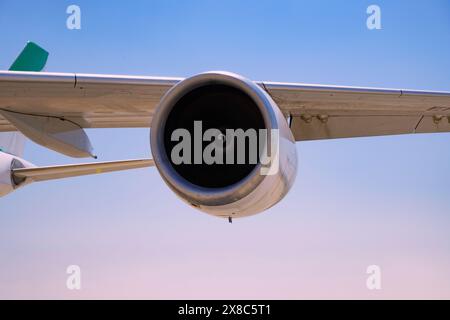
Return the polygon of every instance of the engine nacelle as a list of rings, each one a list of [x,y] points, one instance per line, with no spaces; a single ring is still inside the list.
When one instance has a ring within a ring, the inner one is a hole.
[[[162,99],[153,117],[151,129],[151,149],[155,163],[162,177],[169,187],[181,198],[196,208],[210,214],[220,217],[243,217],[261,212],[279,202],[287,193],[295,180],[297,164],[297,158],[294,139],[287,122],[277,105],[259,85],[238,75],[225,72],[207,72],[184,80],[169,90]]]
[[[12,175],[12,169],[33,167],[32,164],[22,159],[12,155],[0,151],[0,197],[4,196],[10,193],[16,189],[26,184],[26,182],[24,179],[16,178]]]

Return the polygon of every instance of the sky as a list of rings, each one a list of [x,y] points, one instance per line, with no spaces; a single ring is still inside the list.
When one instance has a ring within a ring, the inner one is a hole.
[[[237,220],[232,224],[192,209],[172,193],[153,168],[34,184],[0,199],[0,299],[239,299],[450,299],[450,134],[429,134],[314,141],[297,143],[299,166],[295,185],[281,203],[259,215]],[[6,70],[29,39],[38,43],[50,52],[46,71],[187,77],[207,70],[227,70],[258,80],[450,91],[450,2],[446,0],[400,1],[365,0],[357,1],[178,0],[150,1],[42,1],[0,0],[0,69]],[[102,129],[87,131],[100,161],[145,157],[150,157],[149,129]],[[79,162],[27,141],[25,158],[38,166]],[[66,25],[68,5],[77,4],[81,10],[81,30],[69,30]],[[366,25],[368,5],[377,4],[381,10],[381,30],[369,30]],[[81,290],[69,290],[66,285],[69,265],[78,265],[81,271]],[[378,265],[381,271],[381,290],[369,290],[366,285],[369,265]]]

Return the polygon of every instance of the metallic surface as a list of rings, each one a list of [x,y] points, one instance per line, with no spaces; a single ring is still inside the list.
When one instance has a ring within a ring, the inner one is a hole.
[[[34,182],[59,179],[87,175],[96,174],[126,170],[149,167],[154,165],[153,159],[138,159],[136,160],[130,160],[116,161],[92,163],[78,164],[43,167],[21,168],[13,169],[12,174],[14,178],[22,178],[29,182],[33,181]]]
[[[37,167],[25,160],[16,156],[4,152],[0,152],[0,197],[4,196],[19,188],[34,182],[59,179],[86,175],[97,174],[148,167],[155,165],[152,159],[143,159],[103,162],[66,165],[42,167]]]
[[[435,117],[446,117],[450,116],[450,92],[443,92],[391,89],[317,85],[287,83],[264,82],[265,87],[282,110],[284,114],[292,116],[292,131],[297,141],[308,140],[353,137],[418,133],[450,132],[450,123],[447,118],[442,121],[435,122]]]
[[[31,114],[59,117],[70,120],[85,128],[149,127],[154,110],[164,93],[181,80],[176,78],[169,78],[126,76],[93,75],[85,74],[23,72],[0,71],[0,109]],[[0,116],[0,131],[12,131],[16,130],[12,124]]]
[[[76,124],[69,120],[65,120],[58,118],[46,116],[39,116],[0,110],[0,114],[9,121],[23,134],[31,140],[40,145],[68,156],[78,158],[95,157],[91,143],[85,131]]]
[[[171,89],[162,99],[153,118],[151,133],[151,149],[155,163],[161,175],[170,188],[181,198],[198,209],[217,216],[230,217],[240,217],[258,213],[268,208],[280,200],[287,193],[295,178],[297,162],[294,139],[285,119],[276,105],[267,93],[262,88],[251,81],[235,74],[224,72],[208,72],[184,80]],[[204,188],[188,182],[176,172],[167,156],[163,139],[165,123],[172,108],[180,98],[195,89],[214,84],[226,85],[238,89],[248,95],[255,103],[262,114],[266,129],[278,129],[280,133],[280,146],[279,150],[280,168],[276,175],[266,176],[261,174],[261,163],[259,163],[247,177],[235,184],[222,188]]]
[[[12,178],[11,171],[16,167],[24,167],[29,168],[34,167],[32,164],[18,157],[0,151],[0,197],[4,196],[10,193],[20,186],[17,186]],[[26,184],[26,182],[21,185],[22,186]]]
[[[265,210],[283,198],[294,181],[297,165],[294,141],[416,133],[450,132],[450,92],[443,92],[317,85],[296,83],[252,82],[240,76],[225,72],[209,72],[188,79],[128,76],[0,71],[0,110],[19,113],[30,116],[45,116],[70,121],[80,128],[107,128],[152,127],[151,145],[157,167],[167,184],[184,200],[199,209],[217,216],[238,217],[254,214]],[[267,129],[280,129],[280,147],[279,151],[280,169],[276,175],[261,176],[259,172],[260,166],[256,167],[252,173],[237,184],[218,190],[197,187],[186,182],[171,169],[161,150],[160,132],[166,116],[175,101],[194,88],[213,83],[230,85],[243,91],[255,101],[263,115]],[[11,181],[11,166],[14,156],[0,152],[0,196],[10,192],[15,188]],[[0,117],[0,132],[20,130],[4,117]]]
[[[292,130],[296,141],[307,140],[414,133],[450,132],[450,92],[445,92],[336,86],[291,83],[265,82],[255,82],[268,92],[285,116],[292,116]],[[0,71],[0,109],[32,114],[56,116],[73,121],[83,128],[93,128],[148,127],[151,122],[155,109],[161,98],[168,90],[183,79],[175,78],[55,73],[18,72]],[[12,131],[17,129],[8,121],[0,116],[0,131]]]

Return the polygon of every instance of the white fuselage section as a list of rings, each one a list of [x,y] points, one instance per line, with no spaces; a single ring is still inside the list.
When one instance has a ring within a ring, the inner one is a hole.
[[[15,161],[22,164],[26,168],[34,166],[32,164],[18,157],[4,152],[0,152],[0,197],[4,196],[14,191],[17,187],[14,183],[12,179],[12,174],[13,162]]]

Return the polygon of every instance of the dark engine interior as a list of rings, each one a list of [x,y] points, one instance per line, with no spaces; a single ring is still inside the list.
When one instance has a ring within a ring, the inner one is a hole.
[[[177,173],[189,182],[198,186],[209,188],[221,188],[232,185],[240,181],[250,174],[257,164],[249,162],[249,141],[246,139],[246,160],[244,164],[237,164],[236,139],[234,145],[234,164],[227,164],[224,157],[224,164],[206,164],[203,160],[201,164],[194,164],[194,121],[202,121],[202,133],[211,128],[219,129],[225,135],[225,129],[241,129],[245,131],[252,128],[257,131],[265,128],[263,116],[255,102],[245,93],[238,89],[223,85],[206,85],[193,90],[184,96],[174,105],[167,118],[164,128],[164,145],[166,154]],[[192,159],[191,164],[175,164],[170,157],[173,147],[177,145],[180,141],[171,141],[172,132],[180,128],[188,130],[191,137],[191,153]],[[202,141],[202,150],[212,142]]]

